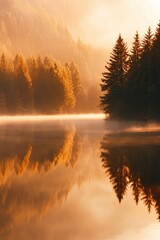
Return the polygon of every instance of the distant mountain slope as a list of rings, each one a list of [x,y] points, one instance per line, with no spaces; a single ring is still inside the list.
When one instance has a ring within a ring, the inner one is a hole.
[[[25,55],[41,54],[42,55],[50,55],[59,60],[63,62],[73,60],[79,65],[82,77],[86,82],[98,81],[101,73],[103,69],[105,58],[106,60],[106,54],[101,50],[94,49],[79,40],[75,41],[66,26],[63,22],[55,18],[47,8],[47,3],[45,6],[45,2],[41,0],[38,1],[34,0],[33,1],[27,0],[19,1],[21,0],[0,0],[0,47],[1,51],[6,53],[11,54],[21,53]],[[55,1],[52,2],[55,4]]]

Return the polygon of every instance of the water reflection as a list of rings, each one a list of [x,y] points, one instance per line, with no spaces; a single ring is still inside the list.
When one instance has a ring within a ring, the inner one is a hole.
[[[48,123],[49,124],[27,124],[15,125],[13,126],[9,124],[0,126],[0,238],[7,239],[8,235],[14,230],[15,226],[27,221],[37,215],[42,216],[47,212],[49,208],[53,207],[57,203],[64,202],[75,181],[78,182],[78,173],[74,178],[70,171],[65,171],[64,166],[73,169],[80,155],[82,146],[82,140],[78,135],[74,126],[64,126],[59,123],[53,125]]]
[[[126,134],[122,136],[121,134],[110,135],[105,135],[101,144],[101,148],[102,150],[101,155],[103,166],[107,175],[109,178],[118,199],[120,203],[127,192],[128,188],[131,188],[134,199],[137,205],[139,201],[142,201],[148,209],[150,213],[152,205],[155,208],[157,216],[160,221],[160,138],[158,133],[146,134],[137,134],[133,133],[131,134]]]
[[[103,121],[86,121],[76,120],[75,122],[71,121],[60,122],[56,121],[34,122],[23,122],[0,124],[0,239],[7,240],[14,239],[19,240],[38,239],[42,240],[81,239],[89,240],[106,239],[120,240],[121,239],[129,239],[130,232],[124,237],[122,236],[131,228],[133,236],[137,236],[137,229],[141,230],[145,232],[148,226],[152,226],[156,221],[156,215],[154,210],[149,215],[145,207],[142,203],[144,201],[150,211],[151,206],[158,206],[159,170],[159,164],[158,159],[160,138],[158,134],[146,135],[106,135],[103,141],[102,140],[106,128],[103,125]],[[114,187],[114,191],[109,181],[104,172],[100,158],[101,151],[104,166]],[[120,206],[114,192],[115,190],[120,202],[123,198],[127,192],[126,200]],[[131,199],[130,189],[132,189],[135,200],[139,204],[137,207]],[[140,236],[130,239],[151,239],[144,234]]]
[[[6,127],[2,126],[0,128],[0,185],[4,183],[10,174],[14,172],[19,175],[23,173],[27,170],[34,172],[38,171],[39,172],[43,170],[47,171],[51,169],[58,164],[62,163],[67,166],[69,164],[73,167],[77,160],[81,151],[81,139],[76,133],[75,127],[64,127],[60,124],[53,125],[32,125],[21,125],[13,126],[7,125]]]

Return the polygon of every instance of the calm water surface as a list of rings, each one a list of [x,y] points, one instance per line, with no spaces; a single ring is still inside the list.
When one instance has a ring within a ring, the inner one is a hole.
[[[20,240],[45,240],[129,240],[135,239],[148,240],[159,240],[160,230],[160,133],[155,131],[151,133],[144,131],[139,133],[131,132],[114,132],[110,131],[103,120],[93,120],[77,119],[75,120],[55,121],[49,120],[42,121],[16,122],[12,123],[3,121],[0,125],[0,239],[5,240],[9,240],[13,239]]]

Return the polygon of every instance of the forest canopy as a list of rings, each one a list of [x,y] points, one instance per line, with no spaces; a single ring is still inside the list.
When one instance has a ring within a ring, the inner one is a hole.
[[[141,41],[138,32],[136,32],[132,46],[131,50],[129,52],[127,45],[120,34],[111,53],[109,61],[105,67],[106,71],[104,71],[101,85],[101,89],[103,94],[101,97],[101,109],[105,112],[107,116],[109,115],[110,119],[123,120],[137,120],[144,121],[153,120],[160,121],[160,23],[159,23],[154,34],[152,32],[151,28],[149,27],[147,32]]]

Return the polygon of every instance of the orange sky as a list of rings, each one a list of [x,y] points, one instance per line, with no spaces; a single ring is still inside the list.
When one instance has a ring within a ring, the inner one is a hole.
[[[28,31],[34,29],[34,33],[28,36],[34,40],[34,35],[38,32],[42,40],[46,41],[45,37],[46,35],[50,42],[49,36],[50,38],[55,40],[54,35],[60,29],[56,29],[54,18],[59,23],[68,29],[76,40],[80,38],[84,42],[93,46],[110,51],[114,44],[120,32],[130,47],[130,45],[137,30],[142,38],[150,25],[154,32],[160,17],[159,13],[160,5],[160,0],[82,0],[22,0],[0,0],[0,25],[2,32],[0,37],[2,43],[6,44],[6,38],[8,42],[6,49],[12,44],[12,40],[10,44],[10,38],[17,33],[17,40],[14,39],[14,43],[20,38],[18,30],[26,32],[26,26],[30,25]],[[28,45],[28,37],[22,40],[27,43]],[[10,18],[13,25],[9,22]],[[18,24],[16,21],[18,18]],[[49,33],[47,33],[47,28]],[[36,44],[37,46],[37,39]]]
[[[137,29],[140,33],[142,37],[145,32],[150,25],[154,31],[156,26],[159,21],[160,17],[159,18],[160,1],[156,0],[114,0],[73,0],[42,0],[44,4],[51,11],[66,23],[68,27],[76,38],[80,37],[82,40],[86,41],[92,45],[100,47],[105,47],[107,46],[112,47],[119,33],[121,33],[127,42],[131,42],[134,35]]]

